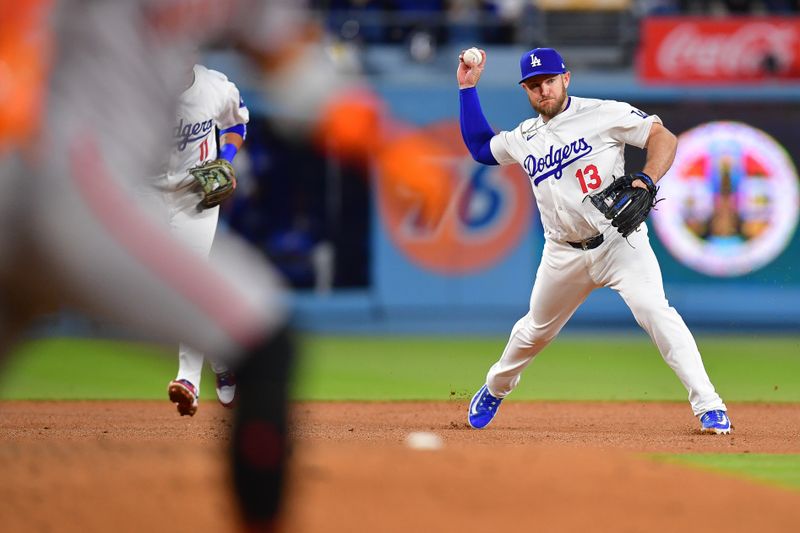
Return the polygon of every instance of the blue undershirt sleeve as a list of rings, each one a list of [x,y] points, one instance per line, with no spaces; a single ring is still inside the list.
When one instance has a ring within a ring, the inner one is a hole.
[[[478,162],[488,165],[499,165],[491,151],[490,142],[495,134],[485,117],[482,111],[476,88],[460,89],[460,123],[463,140],[473,158]]]
[[[237,147],[230,143],[228,143],[221,146],[219,152],[219,158],[224,159],[232,163],[233,159],[238,151]],[[220,138],[227,133],[234,133],[240,135],[244,140],[246,137],[246,124],[237,124],[233,126],[219,131]]]
[[[219,135],[223,135],[227,133],[236,133],[240,135],[244,139],[246,139],[246,124],[237,124],[225,129],[220,130]]]
[[[238,151],[238,150],[234,144],[229,143],[222,146],[219,151],[219,156],[218,154],[219,159],[224,159],[231,163],[232,163],[233,159]]]

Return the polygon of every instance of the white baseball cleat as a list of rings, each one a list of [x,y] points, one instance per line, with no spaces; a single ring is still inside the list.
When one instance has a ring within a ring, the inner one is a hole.
[[[216,391],[219,402],[225,407],[230,408],[234,406],[236,398],[236,381],[235,374],[229,371],[227,371],[216,374]]]

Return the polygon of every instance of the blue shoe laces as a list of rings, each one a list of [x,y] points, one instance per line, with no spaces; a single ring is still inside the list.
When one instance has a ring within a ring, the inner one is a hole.
[[[709,426],[720,426],[727,425],[726,416],[724,411],[720,410],[714,410],[705,413],[702,417],[702,421],[704,425]]]
[[[488,411],[496,410],[500,402],[500,399],[496,398],[489,393],[487,388],[486,392],[483,396],[479,403],[479,408],[482,408]],[[488,401],[491,400],[491,403]]]

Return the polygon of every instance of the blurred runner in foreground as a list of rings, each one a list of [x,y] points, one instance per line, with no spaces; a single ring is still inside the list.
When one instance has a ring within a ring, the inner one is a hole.
[[[287,458],[286,411],[292,351],[283,288],[261,255],[234,238],[220,236],[210,263],[174,238],[164,224],[164,205],[144,203],[136,193],[147,177],[163,175],[181,75],[198,42],[225,42],[238,46],[251,60],[267,98],[287,114],[281,126],[288,134],[314,136],[327,151],[343,160],[369,158],[377,164],[383,184],[394,192],[398,203],[412,203],[421,223],[435,224],[447,204],[448,175],[436,161],[438,154],[435,139],[426,140],[387,118],[378,99],[356,79],[340,74],[322,53],[319,34],[300,0],[253,1],[141,0],[99,2],[90,0],[34,0],[0,7],[0,88],[4,104],[0,110],[0,175],[5,192],[0,198],[0,340],[3,353],[34,318],[66,305],[165,341],[187,343],[204,352],[213,353],[237,373],[237,403],[231,448],[233,479],[246,526],[254,532],[276,528]]]

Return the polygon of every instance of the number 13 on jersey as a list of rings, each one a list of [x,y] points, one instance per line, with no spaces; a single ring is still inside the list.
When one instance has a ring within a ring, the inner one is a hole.
[[[582,169],[578,169],[576,175],[581,187],[582,191],[584,194],[588,193],[590,189],[595,190],[600,187],[602,180],[595,165],[589,165]]]

